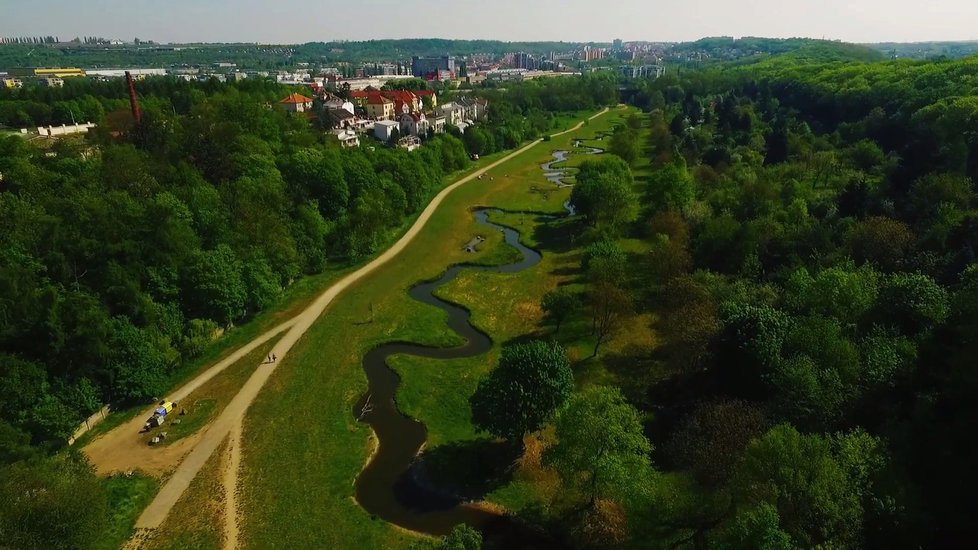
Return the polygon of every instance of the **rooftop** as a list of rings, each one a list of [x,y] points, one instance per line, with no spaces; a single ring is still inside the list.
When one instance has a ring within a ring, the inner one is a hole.
[[[299,104],[310,103],[313,101],[312,99],[297,93],[293,93],[288,96],[280,101],[281,104]]]

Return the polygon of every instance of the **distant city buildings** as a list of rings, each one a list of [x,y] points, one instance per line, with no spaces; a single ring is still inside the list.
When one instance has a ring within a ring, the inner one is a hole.
[[[414,56],[412,59],[412,75],[419,78],[423,78],[429,80],[447,80],[455,77],[456,69],[456,58],[452,56],[426,57]]]
[[[661,65],[646,65],[642,66],[634,65],[627,65],[619,67],[622,75],[628,78],[659,78],[665,73],[665,67]]]
[[[584,45],[584,46],[581,52],[581,60],[587,62],[595,61],[604,58],[605,54],[605,49],[592,47],[589,45]]]

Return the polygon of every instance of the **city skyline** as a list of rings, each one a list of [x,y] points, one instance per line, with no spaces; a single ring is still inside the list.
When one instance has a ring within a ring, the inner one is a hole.
[[[497,0],[493,2],[417,0],[410,4],[385,0],[362,0],[358,2],[299,0],[272,2],[265,0],[171,0],[163,6],[141,1],[91,0],[82,3],[59,0],[7,0],[0,23],[0,36],[52,35],[67,41],[77,36],[99,36],[129,40],[136,38],[161,42],[251,42],[283,44],[322,41],[409,38],[479,39],[517,41],[609,42],[613,39],[656,41],[687,41],[709,36],[810,37],[860,43],[968,40],[978,39],[973,23],[978,19],[978,3],[961,0],[935,0],[922,9],[919,3],[908,0],[865,0],[857,4],[846,0],[826,0],[820,3],[767,0],[744,0],[734,3],[705,0],[671,1],[653,5],[642,0],[621,0],[608,10],[580,0],[541,0],[532,4],[511,0]]]

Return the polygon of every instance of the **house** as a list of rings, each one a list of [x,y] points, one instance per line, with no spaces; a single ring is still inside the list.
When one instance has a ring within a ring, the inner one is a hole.
[[[380,94],[395,102],[395,110],[396,114],[411,113],[421,112],[422,104],[420,97],[411,91],[405,90],[396,90],[392,91],[384,91]]]
[[[397,147],[405,149],[409,151],[413,151],[420,147],[420,139],[415,136],[406,136],[399,139],[397,143]]]
[[[279,104],[283,106],[287,112],[305,112],[312,109],[313,101],[312,99],[297,93],[293,93],[280,101]]]
[[[402,113],[399,118],[399,127],[401,135],[405,136],[409,135],[417,137],[426,137],[429,129],[430,125],[423,113]]]
[[[324,98],[324,107],[330,110],[341,109],[348,111],[351,115],[355,113],[355,107],[353,102],[341,98],[327,93]]]
[[[435,134],[440,134],[446,132],[446,125],[447,121],[445,116],[433,116],[428,118],[429,123],[432,129]]]
[[[463,108],[465,113],[465,119],[468,120],[477,121],[481,120],[486,116],[488,104],[487,100],[480,98],[471,98],[461,97],[455,102]]]
[[[340,143],[341,147],[348,148],[359,147],[360,144],[358,134],[354,131],[350,129],[337,129],[332,131],[332,133]]]
[[[447,124],[458,126],[467,119],[465,106],[453,101],[441,105],[436,109],[436,113],[446,119]]]
[[[367,101],[371,95],[371,91],[361,90],[350,90],[347,95],[348,99],[354,104],[356,108],[366,109]]]
[[[378,120],[374,125],[374,136],[378,139],[385,142],[390,141],[396,130],[399,134],[399,123],[391,120]]]
[[[64,81],[62,78],[54,77],[45,77],[38,80],[39,84],[43,87],[55,88],[59,88],[64,86]]]
[[[335,129],[347,129],[356,127],[357,117],[352,113],[344,109],[326,109],[326,121],[330,128]]]
[[[23,84],[22,80],[15,78],[3,78],[3,86],[6,88],[22,88]]]
[[[437,96],[434,91],[430,90],[420,90],[415,93],[421,102],[423,109],[425,102],[425,98],[429,98],[430,102],[430,108],[432,109],[436,108],[438,104],[437,100]]]
[[[394,102],[378,93],[372,93],[367,100],[366,105],[366,112],[368,117],[380,120],[390,120],[394,118],[396,113]]]

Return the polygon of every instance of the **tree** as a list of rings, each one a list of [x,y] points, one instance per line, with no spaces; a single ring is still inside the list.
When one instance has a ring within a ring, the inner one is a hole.
[[[504,346],[497,367],[481,380],[470,401],[474,426],[517,444],[521,443],[524,434],[539,429],[567,399],[573,390],[573,374],[564,349],[558,345],[541,341]]]
[[[228,326],[245,314],[247,292],[242,275],[242,267],[233,250],[228,245],[218,245],[214,250],[198,253],[186,268],[183,275],[185,303],[188,307],[188,316],[194,318],[202,318],[215,320],[224,326]]]
[[[100,482],[85,462],[76,455],[18,463],[0,469],[0,538],[6,547],[30,549],[60,549],[93,548],[105,536],[106,520],[110,515],[106,494]]]
[[[762,412],[755,406],[743,401],[721,401],[699,405],[681,424],[669,444],[669,452],[678,467],[689,470],[700,483],[709,488],[721,487],[734,475],[748,445],[751,441],[765,432],[767,422]]]
[[[795,547],[789,534],[780,528],[780,520],[777,509],[769,504],[763,503],[755,508],[741,512],[736,516],[731,524],[722,530],[717,542],[717,548],[728,548],[734,550],[791,550]]]
[[[637,201],[632,189],[634,183],[630,170],[624,161],[614,156],[600,160],[587,160],[582,163],[576,176],[576,183],[572,192],[571,200],[578,212],[584,216],[590,225],[601,228],[605,228],[613,232],[619,230],[626,224],[635,220],[638,212]]]
[[[554,466],[566,487],[580,499],[585,508],[593,507],[599,498],[628,499],[642,491],[652,472],[649,456],[652,446],[644,435],[639,412],[626,401],[618,389],[606,387],[592,387],[572,396],[567,407],[559,416],[555,424],[557,443],[545,453],[545,462]]]
[[[910,229],[906,224],[890,218],[880,217],[876,217],[867,219],[856,224],[848,235],[848,247],[854,259],[859,263],[870,262],[874,263],[881,269],[885,271],[894,271],[905,257],[914,241],[914,237]]]
[[[896,273],[885,279],[881,287],[876,314],[879,324],[894,326],[904,335],[913,336],[928,332],[946,320],[950,311],[949,295],[946,290],[930,277],[919,273]]]
[[[851,262],[819,271],[813,275],[804,268],[800,268],[791,274],[786,285],[784,301],[789,310],[801,313],[808,313],[834,317],[842,323],[853,326],[873,307],[879,292],[879,275],[869,264],[857,268]]]
[[[591,357],[596,357],[602,344],[619,330],[626,316],[632,312],[632,300],[627,291],[612,282],[601,281],[592,285],[588,292],[588,304],[591,310],[592,322],[592,335],[595,339],[595,344]]]
[[[722,327],[717,302],[707,287],[687,276],[680,276],[672,279],[666,284],[661,293],[662,306],[659,317],[654,323],[654,328],[665,335],[664,350],[670,364],[679,371],[690,372],[706,363],[711,351],[711,347]]]
[[[610,140],[609,152],[619,157],[628,164],[633,164],[640,154],[640,141],[639,143],[637,132],[628,126],[619,126],[615,128]]]
[[[555,323],[555,334],[559,332],[562,323],[580,308],[581,302],[579,296],[563,287],[546,293],[542,298],[541,307],[548,321]]]
[[[817,435],[803,435],[789,425],[784,424],[775,427],[749,446],[735,483],[738,502],[745,507],[766,503],[777,508],[781,529],[789,533],[796,544],[807,547],[817,545],[846,546],[858,543],[864,519],[863,498],[870,494],[870,481],[881,465],[879,442],[872,438],[867,439],[861,434],[842,436],[845,440],[842,444],[836,443],[839,459],[833,452],[833,440]]]

